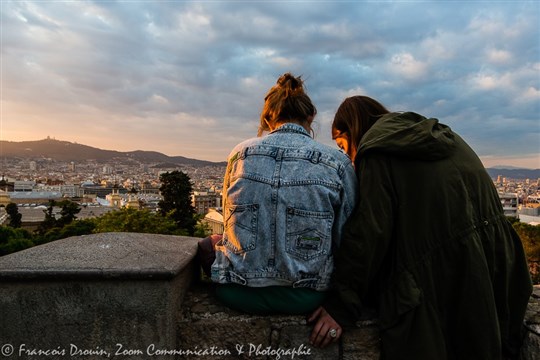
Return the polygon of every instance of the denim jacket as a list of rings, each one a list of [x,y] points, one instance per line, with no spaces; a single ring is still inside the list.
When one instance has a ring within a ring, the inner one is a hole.
[[[354,208],[356,192],[356,178],[351,161],[343,152],[314,141],[302,126],[288,122],[266,136],[246,140],[233,149],[228,159],[223,191],[224,231],[223,239],[216,245],[216,259],[212,266],[212,280],[219,283],[234,283],[254,287],[262,287],[275,285],[310,288],[321,291],[328,289],[333,268],[333,253],[340,243],[343,225]]]

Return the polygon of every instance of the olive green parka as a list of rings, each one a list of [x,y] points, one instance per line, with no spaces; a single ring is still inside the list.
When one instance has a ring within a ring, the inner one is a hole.
[[[494,360],[516,356],[521,343],[524,314],[532,289],[528,268],[520,239],[504,215],[500,200],[493,183],[476,154],[459,136],[437,120],[410,113],[389,113],[377,121],[361,140],[355,162],[360,195],[355,210],[345,226],[344,235],[336,257],[336,267],[333,278],[335,291],[325,307],[339,321],[345,324],[361,316],[363,303],[371,299],[378,309],[381,335],[381,359],[441,360],[450,359]]]

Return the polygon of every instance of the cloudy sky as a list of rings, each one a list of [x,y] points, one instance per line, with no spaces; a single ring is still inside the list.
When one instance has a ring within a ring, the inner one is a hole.
[[[374,97],[394,111],[415,111],[441,120],[463,136],[481,157],[486,166],[505,165],[540,168],[540,4],[536,1],[136,1],[1,1],[1,110],[0,139],[11,141],[36,140],[48,137],[118,151],[149,150],[213,161],[223,161],[236,143],[255,135],[265,94],[281,74],[288,71],[304,77],[308,93],[318,108],[316,139],[331,145],[330,126],[336,109],[345,97],[358,94]]]

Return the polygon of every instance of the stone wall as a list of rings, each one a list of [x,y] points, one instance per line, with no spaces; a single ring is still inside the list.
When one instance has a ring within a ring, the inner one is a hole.
[[[199,283],[191,287],[180,311],[179,322],[179,346],[184,349],[204,348],[220,350],[224,355],[219,359],[289,359],[293,358],[322,360],[333,359],[362,360],[377,360],[379,355],[379,343],[375,320],[368,320],[360,324],[358,328],[344,333],[341,341],[323,349],[313,348],[308,341],[311,327],[303,316],[257,316],[247,315],[230,309],[220,304],[215,298],[213,284]],[[216,359],[211,355],[200,357],[200,359]]]
[[[344,333],[340,341],[325,349],[315,349],[307,342],[311,328],[303,316],[250,316],[225,308],[215,299],[213,284],[199,281],[198,268],[194,261],[197,239],[185,237],[127,233],[106,233],[60,240],[0,258],[0,358],[13,359],[249,359],[321,359],[371,360],[379,357],[379,343],[376,320],[366,320],[356,328]],[[523,360],[540,359],[540,288],[536,288],[530,303],[526,321],[528,331],[523,352]]]
[[[25,359],[91,359],[112,358],[116,355],[128,359],[147,359],[147,347],[175,349],[177,345],[177,314],[195,273],[193,258],[196,252],[196,239],[184,237],[125,233],[106,233],[60,240],[0,258],[0,347],[1,355]]]

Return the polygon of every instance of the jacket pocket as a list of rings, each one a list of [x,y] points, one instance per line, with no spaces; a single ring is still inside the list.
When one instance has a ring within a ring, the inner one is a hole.
[[[331,212],[324,212],[304,210],[288,207],[286,217],[287,225],[286,248],[288,253],[297,258],[303,260],[309,260],[320,256],[329,254],[331,247],[331,231],[333,220],[333,216]]]
[[[233,205],[228,207],[226,211],[225,228],[225,233],[223,241],[224,246],[235,254],[242,254],[254,250],[257,244],[257,234],[258,214],[259,204],[246,204],[244,205]]]
[[[414,278],[410,272],[404,270],[397,276],[397,280],[391,285],[387,291],[381,294],[380,313],[380,325],[382,329],[387,329],[397,324],[401,316],[420,305],[422,301],[422,292],[418,287]]]

